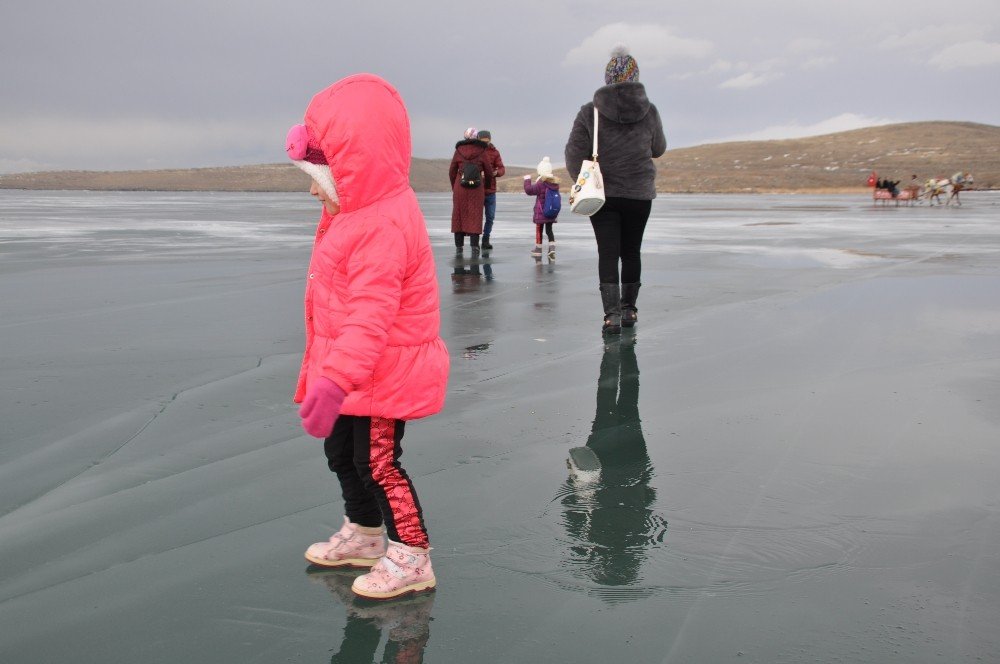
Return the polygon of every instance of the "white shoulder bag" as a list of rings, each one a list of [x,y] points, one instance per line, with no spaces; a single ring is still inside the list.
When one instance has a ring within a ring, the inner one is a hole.
[[[571,188],[569,198],[570,208],[572,212],[587,216],[591,216],[600,210],[606,200],[605,195],[602,176],[598,162],[598,111],[595,105],[594,110],[594,122],[592,160],[583,160],[577,180]]]

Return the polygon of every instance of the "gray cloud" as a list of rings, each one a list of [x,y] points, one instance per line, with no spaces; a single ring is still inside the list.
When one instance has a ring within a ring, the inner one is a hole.
[[[508,163],[533,165],[545,154],[558,163],[576,110],[603,82],[604,62],[617,41],[627,44],[639,61],[642,79],[662,114],[671,146],[693,145],[728,137],[836,125],[845,118],[952,119],[998,124],[999,92],[986,82],[997,78],[1000,6],[993,0],[966,0],[961,13],[975,22],[942,16],[935,0],[887,0],[877,4],[878,21],[869,2],[845,0],[835,5],[783,0],[754,4],[722,0],[666,4],[658,0],[514,2],[463,7],[450,3],[331,3],[324,0],[144,3],[121,0],[5,4],[0,25],[0,123],[0,170],[149,168],[221,165],[281,161],[284,130],[299,119],[313,92],[357,70],[378,73],[397,85],[411,112],[416,156],[447,157],[466,126],[490,128]]]

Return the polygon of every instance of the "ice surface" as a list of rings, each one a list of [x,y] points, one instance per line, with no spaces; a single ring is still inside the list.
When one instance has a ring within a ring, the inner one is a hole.
[[[454,362],[445,412],[407,426],[403,458],[426,510],[439,586],[434,596],[374,607],[351,600],[345,574],[308,571],[302,551],[340,526],[342,503],[318,442],[303,435],[290,399],[302,347],[301,292],[317,210],[307,194],[1,192],[0,207],[0,662],[169,662],[380,661],[479,662],[929,662],[992,661],[1000,651],[1000,508],[996,480],[1000,467],[1000,196],[971,191],[960,208],[873,208],[868,199],[843,196],[662,196],[647,227],[638,327],[609,343],[602,340],[595,249],[588,220],[565,211],[556,226],[558,259],[533,259],[529,197],[501,194],[491,255],[456,260],[449,233],[450,197],[421,196],[435,248],[442,296],[442,330]],[[568,459],[598,461],[579,474]]]

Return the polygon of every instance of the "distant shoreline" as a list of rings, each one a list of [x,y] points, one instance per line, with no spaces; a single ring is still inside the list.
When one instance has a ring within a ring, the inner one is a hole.
[[[783,188],[773,188],[733,189],[707,190],[699,191],[681,190],[669,191],[657,190],[657,195],[812,195],[866,195],[870,197],[870,187],[803,188],[799,189]],[[276,189],[272,190],[255,188],[251,189],[157,188],[93,188],[77,187],[73,188],[57,187],[16,187],[0,185],[0,190],[11,191],[91,192],[144,193],[294,193],[308,190],[308,186],[300,190]],[[418,194],[448,194],[449,190],[418,191],[414,190]],[[969,191],[996,191],[1000,189],[977,188]],[[517,195],[519,191],[499,191],[498,193]]]
[[[11,191],[91,192],[152,193],[292,193],[308,191],[308,185],[295,189],[240,188],[225,188],[213,189],[201,187],[194,188],[118,187],[110,187],[6,186],[0,181],[0,190]],[[804,187],[800,188],[778,187],[760,187],[736,189],[670,190],[657,189],[657,195],[853,195],[871,198],[871,188],[864,186],[856,187]],[[418,194],[448,194],[450,189],[421,190],[413,189]],[[1000,187],[976,187],[964,191],[968,193],[979,191],[987,192],[1000,191]],[[497,193],[508,194],[517,194],[522,192],[508,188],[503,188]]]
[[[827,193],[866,194],[866,180],[873,171],[883,177],[908,182],[915,173],[919,181],[950,176],[956,172],[972,172],[977,190],[1000,190],[1000,127],[966,122],[923,122],[887,125],[799,139],[721,143],[669,150],[656,160],[656,190],[661,193],[728,193],[732,194]],[[276,192],[308,190],[309,177],[290,163],[243,166],[135,171],[59,171],[0,175],[0,189],[48,190]],[[451,190],[448,174],[450,159],[411,159],[410,186],[419,193],[447,192]],[[536,172],[531,167],[508,166],[497,187],[500,192],[522,192],[522,176]],[[562,183],[569,183],[568,172],[563,168],[555,170]]]

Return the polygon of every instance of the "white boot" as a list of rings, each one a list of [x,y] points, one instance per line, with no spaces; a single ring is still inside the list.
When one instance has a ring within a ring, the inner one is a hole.
[[[353,523],[345,515],[343,527],[327,541],[312,544],[305,553],[306,559],[313,564],[325,567],[351,566],[356,567],[370,567],[377,563],[386,550],[384,525],[375,528],[359,526]]]
[[[429,548],[412,547],[390,540],[386,553],[372,568],[370,572],[356,578],[351,589],[359,596],[375,599],[386,599],[409,593],[434,589],[436,582],[429,555]]]

